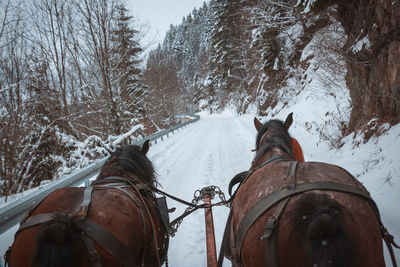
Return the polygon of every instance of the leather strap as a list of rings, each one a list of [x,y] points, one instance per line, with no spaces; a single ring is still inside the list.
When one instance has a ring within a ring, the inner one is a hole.
[[[249,171],[245,171],[240,173],[239,173],[234,176],[231,180],[228,187],[228,191],[230,196],[232,196],[232,189],[236,184],[240,184],[252,173]]]
[[[167,203],[165,195],[161,197],[159,197],[156,199],[157,203],[157,209],[156,209],[161,219],[164,229],[168,234],[169,230],[169,215]],[[169,245],[169,238],[166,238],[165,245],[163,252],[161,256],[161,263],[163,263],[167,261],[167,253]]]
[[[265,266],[271,267],[275,266],[279,266],[278,262],[277,245],[277,239],[278,235],[277,230],[279,223],[279,219],[282,212],[286,206],[290,198],[290,196],[279,202],[273,213],[271,217],[268,218],[264,234],[259,238],[265,241],[265,246],[266,250],[264,256]]]
[[[90,262],[90,266],[93,267],[101,267],[101,258],[98,253],[93,244],[93,241],[88,237],[84,235],[82,235],[82,240],[86,248],[87,252],[89,256]]]
[[[238,174],[233,177],[230,182],[229,185],[228,190],[231,197],[232,195],[232,189],[235,185],[239,183],[239,185],[237,189],[235,190],[237,191],[241,184],[245,182],[250,175],[255,171],[277,160],[285,158],[282,156],[284,155],[277,154],[279,155],[274,155],[274,156],[270,158],[262,164],[254,169],[252,167],[249,171],[245,171]]]
[[[259,169],[279,159],[283,159],[285,157],[282,155],[279,154],[275,155],[270,158],[262,164],[256,168],[255,169],[254,171]]]
[[[107,184],[116,183],[123,184],[127,184],[129,179],[133,180],[131,182],[135,183],[136,184],[137,182],[135,178],[125,178],[118,176],[108,176],[110,177],[102,178],[97,180],[93,180],[91,183],[92,187],[93,186],[101,184]]]
[[[222,267],[223,261],[225,256],[225,252],[228,245],[228,238],[230,230],[230,226],[232,222],[232,209],[230,209],[230,210],[224,232],[223,237],[221,244],[218,260],[217,265],[218,267]]]
[[[273,233],[279,222],[279,219],[282,212],[286,206],[290,198],[286,198],[281,201],[278,204],[275,209],[273,213],[267,220],[266,227],[265,225],[265,230],[264,234],[260,237],[261,240],[268,239]]]
[[[295,188],[296,186],[296,179],[295,177],[296,169],[298,162],[299,161],[291,161],[289,167],[287,174],[286,180],[287,182],[287,189],[290,190]]]
[[[82,219],[86,218],[88,210],[89,210],[89,205],[90,205],[93,188],[92,186],[87,186],[84,191],[82,203],[81,204],[78,211],[77,216],[82,218]]]
[[[121,262],[123,266],[127,267],[134,266],[138,266],[133,260],[130,253],[122,243],[111,233],[98,224],[90,220],[86,219],[85,221],[79,220],[75,220],[74,222],[77,227],[78,228],[103,248],[109,252],[110,254]]]
[[[384,240],[389,252],[393,266],[393,267],[397,267],[397,264],[393,249],[393,247],[400,249],[400,248],[394,241],[394,239],[392,235],[388,233],[387,229],[383,226],[382,222],[380,221],[381,226],[381,230],[383,239]]]
[[[15,239],[20,232],[25,229],[31,227],[48,222],[53,221],[55,217],[55,214],[51,213],[44,213],[42,214],[38,214],[27,218],[20,226],[18,230],[15,234]]]
[[[357,188],[352,186],[337,183],[327,182],[315,182],[311,183],[298,184],[296,188],[290,190],[284,189],[279,190],[272,193],[262,199],[253,206],[246,214],[241,221],[239,225],[238,229],[236,233],[236,239],[235,246],[240,260],[242,244],[246,235],[248,230],[257,219],[267,210],[272,206],[281,200],[291,196],[299,194],[307,191],[316,190],[326,190],[344,192],[349,193],[360,196],[367,199],[368,201],[371,200],[369,193],[364,192]]]

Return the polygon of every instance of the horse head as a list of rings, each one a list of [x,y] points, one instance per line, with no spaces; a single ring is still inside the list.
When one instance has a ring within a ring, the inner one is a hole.
[[[151,162],[146,155],[149,150],[149,140],[146,140],[141,147],[137,145],[129,145],[118,148],[115,152],[112,153],[110,157],[104,165],[97,179],[102,179],[111,176],[118,176],[126,178],[139,178],[143,182],[152,185],[156,184],[155,173],[153,166]]]
[[[253,164],[258,165],[274,155],[280,155],[285,158],[298,160],[299,161],[304,161],[302,150],[296,139],[295,139],[289,135],[288,131],[293,122],[293,113],[290,113],[287,117],[284,122],[276,119],[270,120],[263,124],[256,118],[254,118],[254,125],[257,131],[258,131],[256,139],[256,149],[255,147],[256,155]]]

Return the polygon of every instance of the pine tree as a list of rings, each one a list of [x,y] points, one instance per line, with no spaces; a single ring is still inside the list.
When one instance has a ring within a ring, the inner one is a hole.
[[[283,63],[288,64],[288,60],[282,59],[283,55],[288,53],[283,50],[283,45],[285,37],[280,36],[281,32],[286,32],[287,28],[299,22],[299,15],[296,11],[295,4],[285,0],[265,0],[258,4],[253,10],[253,22],[256,26],[253,43],[254,47],[258,49],[260,61],[265,74],[270,75],[273,71],[278,69]]]
[[[240,27],[241,21],[241,15],[240,10],[243,4],[242,0],[218,0],[214,2],[213,10],[216,20],[212,34],[211,47],[213,70],[213,83],[216,88],[229,91],[233,91],[239,86],[240,82],[244,75],[243,71],[241,45],[241,31]]]
[[[49,65],[46,60],[42,60],[45,56],[32,54],[26,79],[26,87],[28,99],[25,104],[25,114],[26,118],[24,125],[26,132],[26,136],[21,140],[22,148],[19,154],[19,158],[23,163],[17,171],[13,186],[10,189],[10,193],[17,193],[38,185],[44,180],[52,180],[55,175],[60,163],[57,156],[62,151],[62,146],[57,140],[57,132],[64,127],[66,121],[62,117],[62,106],[60,102],[59,92],[53,87],[49,77],[50,73]]]
[[[132,28],[131,23],[133,17],[128,15],[126,8],[122,5],[118,5],[115,19],[115,27],[111,32],[112,49],[111,50],[111,60],[113,67],[113,85],[115,98],[118,98],[117,107],[117,113],[119,117],[121,128],[117,134],[129,130],[132,123],[137,123],[143,119],[145,109],[143,100],[146,88],[142,82],[142,74],[139,65],[141,62],[139,56],[143,51],[136,39],[138,32]]]

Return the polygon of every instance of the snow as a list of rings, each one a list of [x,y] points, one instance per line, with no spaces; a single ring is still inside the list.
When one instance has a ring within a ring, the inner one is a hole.
[[[232,111],[226,111],[221,114],[210,115],[202,112],[200,121],[162,143],[150,148],[150,157],[159,173],[159,181],[167,192],[187,200],[191,200],[194,191],[208,185],[218,185],[226,194],[229,181],[237,173],[248,169],[254,154],[250,151],[254,146],[256,132],[252,124],[254,114],[239,116]],[[377,203],[380,209],[384,224],[399,242],[400,237],[399,215],[396,205],[400,200],[400,170],[396,151],[400,150],[400,125],[394,126],[379,138],[373,138],[366,144],[354,146],[354,140],[351,136],[347,136],[343,147],[338,150],[331,150],[329,143],[319,140],[319,136],[306,131],[302,121],[312,121],[317,119],[321,123],[324,117],[316,117],[314,113],[306,114],[300,120],[299,116],[295,114],[294,125],[290,133],[299,140],[303,147],[306,160],[311,161],[322,161],[332,163],[344,167],[358,177],[370,192]],[[197,212],[184,219],[175,237],[171,239],[169,254],[169,260],[170,266],[206,266],[205,237],[203,212]],[[213,208],[217,247],[219,248],[228,211],[226,207]],[[170,207],[176,206],[178,210],[170,216],[174,218],[183,211],[184,207],[172,201],[167,201]],[[317,113],[323,114],[326,109],[326,105],[316,105],[312,101],[308,106],[313,106]],[[274,117],[285,119],[288,110],[283,110]],[[309,101],[304,99],[298,106],[303,107]],[[391,266],[390,258],[386,254],[387,266]],[[400,261],[400,253],[396,250],[396,257]],[[390,176],[390,183],[384,181]],[[383,153],[373,153],[379,150]],[[295,111],[296,106],[290,108]],[[369,169],[364,169],[367,164]],[[230,265],[225,261],[226,266]]]
[[[209,115],[206,111],[200,114],[200,120],[183,131],[179,132],[170,138],[150,148],[149,155],[158,173],[159,181],[165,191],[188,201],[193,200],[193,193],[197,190],[210,185],[218,185],[226,194],[229,181],[234,175],[249,168],[253,155],[255,129],[250,124],[252,120],[252,115],[239,116],[232,111],[226,111],[220,114]],[[206,266],[206,259],[204,225],[204,211],[198,211],[184,219],[176,235],[170,240],[169,261],[169,266]],[[213,210],[217,248],[219,247],[229,209],[225,207],[215,207]],[[169,207],[177,207],[176,211],[170,215],[171,220],[181,214],[186,207],[176,202],[168,200]],[[219,200],[214,198],[213,203]]]
[[[379,207],[383,223],[394,237],[396,242],[400,244],[400,214],[397,206],[400,201],[400,167],[398,155],[400,148],[400,124],[392,126],[385,124],[377,127],[373,119],[368,126],[381,135],[371,137],[366,143],[361,132],[342,137],[340,123],[347,123],[350,116],[351,108],[349,92],[345,84],[345,65],[333,55],[315,52],[315,47],[323,45],[324,34],[335,33],[341,36],[343,31],[337,23],[321,30],[303,51],[300,59],[309,65],[306,69],[300,68],[292,70],[294,75],[286,81],[286,85],[279,91],[278,103],[275,107],[266,109],[266,117],[260,118],[263,122],[272,118],[284,120],[290,112],[294,112],[294,122],[290,129],[290,134],[296,138],[302,146],[306,161],[320,161],[338,165],[350,171],[369,191]],[[252,123],[257,110],[256,104],[251,104],[245,115],[239,115],[234,110],[234,104],[231,100],[231,108],[217,114],[210,114],[206,111],[199,113],[201,119],[150,147],[149,156],[154,165],[158,175],[158,180],[163,190],[177,197],[191,201],[195,191],[211,185],[216,185],[227,195],[228,182],[235,174],[248,169],[253,158],[256,132]],[[170,240],[169,257],[169,265],[175,267],[198,266],[206,266],[204,213],[200,210],[185,218],[175,236]],[[217,249],[219,249],[226,220],[229,210],[225,207],[213,207]],[[80,145],[69,137],[63,136],[64,142],[76,147],[75,158],[84,164],[88,163],[87,146],[94,143],[94,137],[90,137]],[[17,227],[14,227],[0,236],[0,255],[2,255],[11,243]],[[168,199],[168,207],[177,207],[176,211],[170,215],[171,221],[182,213],[186,207],[179,203]],[[334,72],[329,67],[330,62],[334,62],[343,71]],[[123,136],[110,138],[109,143],[121,141]],[[386,266],[392,266],[386,247]],[[400,262],[400,251],[395,249],[397,261]],[[365,45],[369,44],[364,37],[359,43]],[[10,197],[16,200],[27,193]],[[291,31],[295,33],[300,32],[300,26]],[[64,166],[76,166],[80,163],[71,163]],[[201,105],[207,106],[208,101],[202,100]],[[226,259],[224,266],[231,266]],[[213,199],[214,204],[219,199]],[[139,126],[131,129],[138,130]],[[261,85],[257,92],[262,90]]]
[[[365,48],[365,49],[369,49],[371,45],[369,39],[368,35],[366,35],[350,48],[350,50],[354,53],[360,52],[361,50]]]
[[[144,130],[144,126],[141,124],[137,125],[135,125],[135,126],[131,128],[131,130],[124,134],[120,135],[117,139],[112,142],[113,145],[116,146],[124,140],[129,137],[134,133],[140,129]]]
[[[227,187],[230,180],[234,175],[249,168],[254,155],[251,151],[254,147],[256,131],[252,125],[254,114],[239,115],[229,109],[219,114],[200,113],[201,119],[151,147],[148,155],[153,163],[158,174],[158,180],[166,192],[188,201],[192,200],[194,191],[210,185],[218,185],[227,195]],[[298,139],[304,150],[306,161],[322,161],[336,164],[345,168],[357,176],[370,192],[379,206],[384,223],[398,242],[400,238],[400,217],[396,206],[400,201],[400,169],[397,155],[400,148],[400,125],[396,125],[390,128],[386,128],[386,132],[378,138],[371,138],[367,143],[363,144],[360,137],[346,136],[343,141],[344,145],[338,150],[332,150],[327,142],[320,139],[314,131],[308,131],[303,122],[313,122],[321,124],[325,118],[314,114],[324,114],[328,108],[335,105],[324,105],[332,99],[324,99],[320,96],[319,101],[304,97],[305,92],[297,96],[298,103],[293,103],[278,112],[275,117],[284,120],[289,111],[294,111],[294,123],[290,131],[292,135]],[[204,227],[204,213],[200,210],[185,218],[176,235],[170,240],[169,259],[169,265],[178,267],[193,266],[206,266],[205,236]],[[217,248],[219,249],[226,219],[229,210],[225,207],[214,207],[213,211],[215,227]],[[12,240],[16,227],[1,235],[0,248],[0,253],[3,254]],[[168,199],[168,207],[177,207],[176,211],[170,215],[172,220],[181,214],[186,207],[178,203]],[[313,107],[313,112],[300,112],[306,107],[308,102],[308,107]],[[400,253],[396,251],[397,260],[400,260]],[[230,266],[229,262],[225,260],[224,266]],[[389,259],[386,266],[392,266]],[[219,200],[213,199],[214,203]]]

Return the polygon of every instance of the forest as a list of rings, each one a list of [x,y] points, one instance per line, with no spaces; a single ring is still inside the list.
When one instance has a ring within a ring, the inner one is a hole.
[[[340,146],[339,138],[361,129],[366,139],[377,134],[367,122],[397,124],[400,120],[400,1],[382,0],[329,0],[210,0],[184,17],[181,24],[171,26],[162,43],[157,48],[145,53],[142,43],[144,30],[138,25],[123,1],[117,0],[92,1],[88,0],[3,0],[0,4],[0,194],[4,196],[21,192],[80,168],[94,160],[105,156],[116,147],[173,125],[177,114],[198,112],[206,109],[214,113],[233,106],[240,114],[255,106],[260,117],[279,103],[285,104],[292,95],[299,94],[308,81],[307,71],[317,72],[322,69],[329,75],[319,77],[331,95],[335,95],[335,88],[343,76],[349,91],[351,112],[349,116],[341,112],[343,103],[337,103],[338,113],[327,115],[336,126],[339,134],[329,137],[333,147]],[[316,57],[302,53],[312,40],[319,40],[311,45]]]

